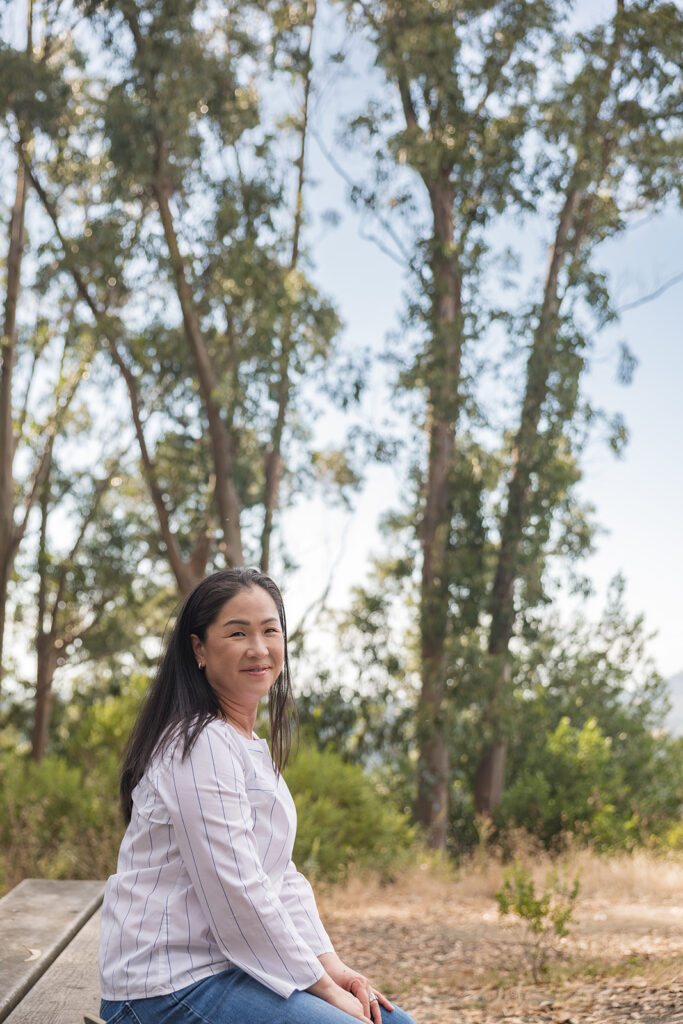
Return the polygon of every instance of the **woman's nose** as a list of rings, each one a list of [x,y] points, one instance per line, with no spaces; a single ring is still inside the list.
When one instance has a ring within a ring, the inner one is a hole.
[[[253,638],[249,646],[249,654],[257,656],[263,655],[268,653],[268,648],[265,642],[265,638],[261,636]]]

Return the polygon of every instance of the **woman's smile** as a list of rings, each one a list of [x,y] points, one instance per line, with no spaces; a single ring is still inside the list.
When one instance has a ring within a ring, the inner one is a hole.
[[[255,586],[241,590],[224,604],[215,620],[207,629],[203,639],[196,635],[192,637],[193,651],[220,703],[223,714],[250,734],[259,701],[266,695],[281,673],[284,659],[284,638],[277,608],[273,599],[263,587]]]

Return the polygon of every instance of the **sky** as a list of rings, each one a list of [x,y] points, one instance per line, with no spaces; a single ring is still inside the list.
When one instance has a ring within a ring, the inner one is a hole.
[[[655,634],[648,648],[666,679],[683,670],[683,545],[680,538],[683,521],[683,336],[683,279],[656,299],[624,312],[618,324],[601,333],[584,388],[597,405],[624,416],[631,437],[622,458],[616,458],[603,439],[595,438],[585,453],[582,496],[594,504],[600,529],[594,554],[581,566],[593,582],[595,595],[582,610],[597,618],[603,606],[610,580],[619,572],[627,579],[626,602],[630,614],[644,614],[647,630]],[[402,269],[363,234],[372,233],[372,226],[348,210],[348,187],[314,139],[308,154],[312,185],[308,195],[314,226],[317,214],[332,207],[344,213],[339,226],[314,239],[315,278],[336,303],[345,323],[344,344],[356,349],[368,345],[380,352],[388,333],[398,326],[405,284]],[[350,512],[326,509],[317,501],[302,502],[285,522],[287,540],[302,568],[286,588],[295,620],[332,577],[329,605],[343,608],[353,585],[364,581],[372,556],[383,549],[376,527],[382,512],[399,504],[403,480],[395,468],[367,466],[365,485]],[[650,294],[683,271],[683,214],[673,209],[654,218],[643,217],[618,239],[604,245],[599,258],[609,274],[616,305],[626,306]],[[328,115],[323,144],[353,178],[358,171],[356,158],[337,145],[338,119],[355,104],[373,79],[357,56],[355,79],[340,78],[318,97]],[[632,383],[626,388],[616,380],[616,351],[624,340],[639,361]],[[318,423],[319,438],[341,441],[344,426],[337,416]],[[389,399],[379,384],[364,407],[371,418]],[[567,615],[576,606],[566,599]]]

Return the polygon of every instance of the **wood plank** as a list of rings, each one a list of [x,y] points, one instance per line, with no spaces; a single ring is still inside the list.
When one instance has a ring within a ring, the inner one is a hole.
[[[25,879],[0,900],[0,1021],[4,1020],[21,999],[35,984],[102,902],[105,882],[37,879]]]
[[[98,911],[88,921],[7,1018],[6,1024],[82,1024],[84,1012],[98,1014],[100,998],[99,973],[97,955],[99,934],[100,912]]]

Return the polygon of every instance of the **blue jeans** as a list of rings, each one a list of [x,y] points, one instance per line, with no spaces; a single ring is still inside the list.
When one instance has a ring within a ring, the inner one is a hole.
[[[100,1015],[110,1024],[358,1024],[356,1019],[312,994],[296,990],[286,999],[272,991],[238,968],[233,968],[207,978],[176,992],[156,997],[118,1001],[101,1000]],[[397,1007],[392,1011],[382,1010],[382,1024],[416,1024],[410,1016]]]

